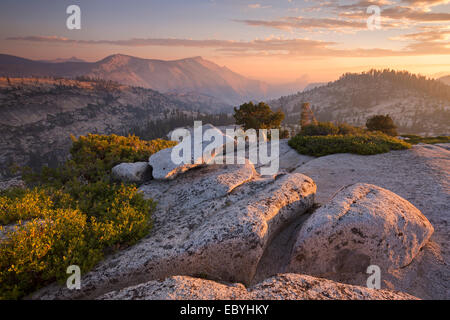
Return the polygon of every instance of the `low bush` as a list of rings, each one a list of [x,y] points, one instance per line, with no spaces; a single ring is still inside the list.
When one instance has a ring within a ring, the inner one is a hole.
[[[147,161],[151,155],[163,149],[175,146],[177,142],[158,139],[148,141],[142,140],[133,135],[126,137],[114,135],[100,135],[91,134],[77,138],[72,137],[73,144],[70,151],[71,157],[69,164],[72,170],[76,169],[79,174],[89,181],[97,180],[109,174],[111,169],[117,164],[125,162],[130,162]]]
[[[15,188],[6,191],[0,194],[0,225],[6,225],[19,220],[27,220],[38,217],[42,214],[43,210],[48,208],[53,207],[53,202],[50,196],[44,191],[37,189],[27,191],[19,188]]]
[[[26,223],[19,223],[15,231],[10,234],[6,241],[0,242],[0,299],[17,299],[47,283],[58,279],[62,280],[65,275],[66,268],[70,265],[74,264],[85,270],[93,266],[101,258],[101,251],[90,248],[86,237],[88,236],[87,217],[76,210],[68,209],[60,209],[56,210],[44,210],[41,217],[32,220]]]
[[[317,124],[313,124],[307,125],[302,127],[299,134],[305,136],[318,136],[337,135],[360,134],[364,133],[364,130],[361,128],[349,125],[350,124],[343,123],[335,125],[331,122],[318,122]]]
[[[8,203],[0,209],[0,216],[8,216],[7,222],[18,221],[14,231],[9,232],[5,240],[0,243],[0,298],[4,299],[19,298],[46,284],[56,280],[62,281],[67,277],[65,270],[70,265],[78,265],[84,273],[100,261],[105,251],[133,244],[148,233],[151,227],[151,214],[155,206],[153,200],[145,200],[135,186],[98,183],[87,184],[80,193],[85,196],[77,198],[53,189],[26,189],[21,197],[1,196]]]
[[[397,136],[397,127],[392,119],[389,115],[375,115],[367,120],[366,125],[369,131],[379,131],[391,136]]]
[[[338,134],[343,135],[350,135],[348,134],[356,135],[365,133],[365,131],[363,128],[352,126],[348,124],[344,123],[340,123],[339,125],[338,123]]]
[[[128,137],[89,135],[75,140],[71,152],[72,158],[59,168],[55,169],[45,168],[39,173],[26,172],[24,178],[28,185],[28,189],[11,189],[0,193],[0,226],[16,222],[15,229],[8,232],[5,238],[0,241],[0,299],[15,299],[20,298],[55,280],[63,281],[67,278],[66,270],[69,265],[78,265],[84,273],[100,261],[106,252],[133,244],[147,234],[152,226],[151,215],[156,205],[151,199],[145,200],[135,185],[114,184],[109,177],[111,168],[118,163],[146,160],[151,154],[176,143],[162,140],[144,141],[132,136]]]
[[[403,141],[381,133],[365,133],[361,134],[316,136],[306,136],[300,134],[294,137],[289,141],[289,145],[301,154],[319,157],[331,154],[342,153],[350,153],[364,155],[370,155],[388,152],[391,150],[409,149],[411,145]]]
[[[330,122],[318,122],[320,123],[303,126],[302,127],[300,133],[300,135],[305,136],[318,136],[335,135],[339,133],[339,128],[332,123]]]
[[[403,138],[406,138],[406,141],[411,144],[416,144],[420,143],[431,144],[446,143],[450,143],[450,136],[446,136],[428,137],[423,137],[416,135],[402,135]]]

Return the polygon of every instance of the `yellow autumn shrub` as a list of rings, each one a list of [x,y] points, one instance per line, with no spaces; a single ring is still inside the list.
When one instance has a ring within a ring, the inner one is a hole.
[[[0,241],[0,299],[19,298],[55,280],[64,280],[66,276],[66,269],[71,265],[78,265],[82,271],[87,271],[100,261],[106,249],[131,245],[147,234],[151,227],[151,214],[155,205],[152,200],[145,200],[134,185],[106,185],[98,185],[103,196],[94,200],[98,207],[106,208],[104,212],[96,212],[93,216],[88,210],[83,213],[75,200],[59,202],[53,201],[48,195],[52,189],[44,190],[31,189],[26,191],[22,198],[13,198],[3,197],[11,208],[21,207],[19,211],[28,214],[16,217],[34,218],[28,221],[22,220],[17,221],[17,225],[5,235],[4,239]],[[47,201],[41,203],[34,201],[37,194]],[[33,199],[21,203],[21,199]],[[56,208],[56,203],[64,207]],[[54,192],[60,197],[60,193]]]
[[[115,183],[109,177],[111,169],[116,163],[146,160],[154,152],[174,145],[174,142],[160,140],[144,141],[132,136],[126,137],[114,136],[89,135],[75,140],[71,152],[72,158],[57,169],[45,168],[39,173],[29,172],[23,176],[29,188],[23,189],[13,189],[0,192],[0,299],[19,299],[54,281],[64,282],[67,276],[66,271],[69,266],[76,265],[85,273],[102,259],[105,253],[133,244],[150,232],[152,224],[151,216],[156,204],[150,199],[145,199],[136,186]],[[14,222],[16,226],[7,232],[3,230],[5,226]]]

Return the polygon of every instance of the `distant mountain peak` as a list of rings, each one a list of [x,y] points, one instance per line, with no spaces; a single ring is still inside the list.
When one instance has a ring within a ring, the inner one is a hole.
[[[73,57],[67,58],[58,58],[50,60],[40,60],[40,62],[53,63],[63,63],[72,62],[83,63],[87,61],[78,58],[74,56]]]
[[[184,60],[191,60],[202,61],[206,60],[201,56],[195,56],[193,57],[187,58]]]
[[[137,59],[141,59],[139,58],[138,58],[122,54],[112,54],[99,61],[100,62],[106,62],[116,60],[127,60],[132,58]]]
[[[191,92],[203,96],[213,97],[225,104],[236,106],[249,100],[265,100],[298,91],[279,86],[273,86],[261,81],[248,78],[233,71],[224,66],[219,65],[200,56],[195,56],[177,60],[164,60],[140,58],[120,53],[116,53],[96,62],[72,63],[53,63],[34,61],[6,55],[0,55],[0,75],[21,77],[30,76],[47,76],[72,78],[82,76],[119,82],[126,85],[153,89],[163,93],[170,92]]]

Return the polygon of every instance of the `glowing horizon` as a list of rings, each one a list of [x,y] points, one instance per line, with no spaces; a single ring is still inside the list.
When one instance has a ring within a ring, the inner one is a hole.
[[[173,60],[196,56],[200,56],[245,76],[273,83],[291,82],[298,79],[309,82],[333,81],[343,73],[388,68],[422,74],[431,77],[441,74],[450,74],[450,0],[419,0],[297,1],[293,0],[271,1],[217,1],[195,0],[188,3],[181,1],[162,2],[158,1],[130,0],[125,4],[118,1],[77,1],[82,13],[82,30],[67,30],[65,23],[67,18],[66,9],[74,1],[61,1],[56,4],[49,0],[27,1],[20,2],[7,0],[0,3],[0,53],[9,54],[35,60],[49,60],[74,57],[88,61],[97,61],[109,55],[119,53],[149,59]],[[370,30],[366,22],[371,16],[366,10],[371,4],[380,7],[381,29]]]

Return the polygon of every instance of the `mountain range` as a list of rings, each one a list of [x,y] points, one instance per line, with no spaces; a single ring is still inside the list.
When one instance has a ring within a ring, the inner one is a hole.
[[[195,97],[203,101],[213,102],[220,109],[223,105],[234,106],[253,100],[265,100],[300,91],[305,85],[300,80],[292,84],[272,85],[261,81],[250,79],[232,71],[226,67],[222,67],[201,57],[196,57],[170,61],[140,58],[119,54],[112,55],[96,62],[82,62],[75,58],[68,59],[69,61],[59,60],[48,62],[31,60],[9,55],[0,54],[0,75],[11,77],[64,77],[69,78],[86,77],[117,81],[125,85],[154,89],[162,93],[180,94],[191,99]]]

